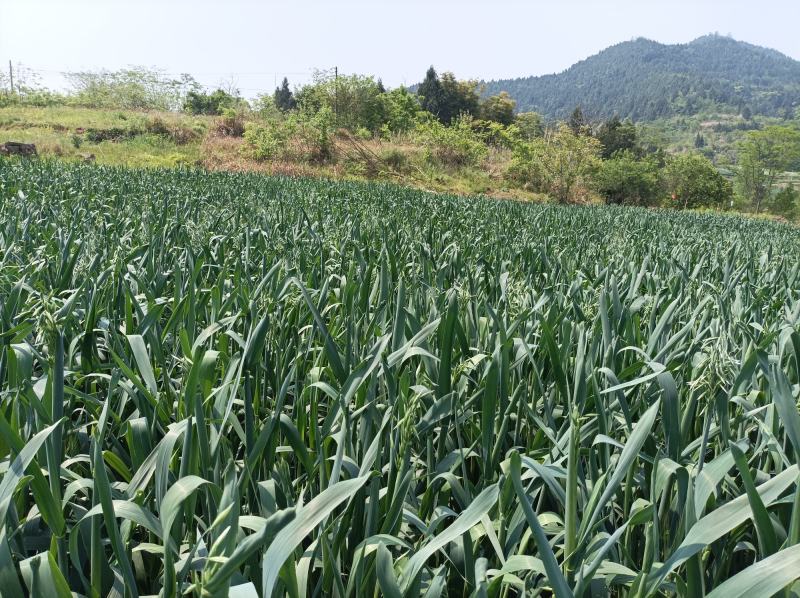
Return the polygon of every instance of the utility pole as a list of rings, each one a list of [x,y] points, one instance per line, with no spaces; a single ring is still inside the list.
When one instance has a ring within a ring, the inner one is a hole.
[[[10,85],[10,89],[12,95],[14,92],[13,70],[11,60],[9,58],[9,69]]]
[[[338,66],[334,66],[335,74],[335,84],[334,93],[335,91],[334,104],[335,122],[338,127],[338,70]]]

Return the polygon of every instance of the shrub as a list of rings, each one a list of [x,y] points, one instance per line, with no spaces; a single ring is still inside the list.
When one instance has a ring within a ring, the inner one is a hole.
[[[790,220],[794,220],[797,216],[800,205],[800,194],[794,186],[791,184],[776,192],[769,203],[769,210],[773,213],[784,217]]]
[[[301,114],[292,115],[289,119],[295,122],[297,139],[301,148],[302,156],[306,161],[321,163],[333,160],[335,154],[333,141],[334,119],[333,111],[329,107],[325,106],[312,116]]]
[[[455,120],[452,125],[447,126],[436,120],[430,119],[418,125],[415,132],[418,139],[426,149],[431,160],[446,167],[454,167],[473,166],[479,163],[486,157],[488,150],[479,133],[474,130],[472,117],[464,115]]]
[[[222,117],[216,120],[215,125],[215,130],[218,135],[233,137],[242,137],[245,130],[245,123],[244,112],[240,110],[228,108],[223,111]]]
[[[385,164],[388,168],[396,172],[403,172],[407,170],[409,163],[409,156],[401,150],[396,148],[390,148],[380,153],[380,161]]]
[[[278,119],[249,123],[244,131],[245,145],[243,151],[255,159],[264,161],[268,160],[289,159],[319,163],[331,161],[335,155],[333,139],[332,112],[328,109],[324,108],[312,116],[299,112],[293,113],[285,119]]]
[[[100,143],[106,141],[119,142],[136,136],[142,134],[143,130],[136,128],[131,128],[111,127],[106,129],[90,128],[86,129],[86,140],[92,143]]]
[[[510,176],[535,191],[550,194],[563,204],[573,200],[574,189],[579,186],[588,186],[589,180],[599,164],[600,144],[595,138],[585,135],[575,134],[567,124],[561,124],[557,129],[547,132],[544,137],[518,143],[514,148],[512,165],[509,171]]]
[[[629,150],[617,152],[613,158],[602,162],[595,176],[596,187],[607,203],[646,206],[654,204],[657,200],[661,189],[658,165],[653,159],[646,159],[638,160]]]
[[[382,94],[379,96],[382,106],[382,111],[385,121],[381,128],[381,135],[388,138],[391,134],[404,133],[412,130],[419,121],[421,109],[418,96],[409,92],[406,88],[402,86],[398,88]]]
[[[194,126],[181,122],[176,121],[171,123],[158,116],[148,118],[145,124],[145,131],[169,139],[178,145],[184,145],[198,139],[202,134],[202,128],[198,126]]]
[[[473,122],[473,129],[485,143],[497,147],[512,149],[522,140],[522,136],[518,127],[512,124],[507,126],[495,121],[477,120]]]
[[[187,95],[183,105],[183,109],[192,114],[217,115],[222,115],[226,109],[235,109],[244,101],[240,98],[230,94],[220,89],[216,89],[213,93],[209,94],[197,91],[190,91]]]
[[[70,103],[83,106],[117,108],[141,110],[173,110],[182,108],[186,96],[199,86],[189,75],[182,75],[176,79],[161,71],[138,67],[133,67],[116,71],[84,72],[69,73],[67,76],[75,92],[69,98]]]
[[[681,208],[714,207],[725,207],[732,197],[733,191],[731,183],[722,176],[708,159],[698,154],[683,154],[674,157],[668,161],[664,174],[668,193],[671,197],[671,207]]]
[[[244,133],[245,146],[243,151],[254,159],[261,161],[280,159],[285,155],[289,140],[293,134],[293,128],[289,122],[273,122],[255,122],[247,123]]]

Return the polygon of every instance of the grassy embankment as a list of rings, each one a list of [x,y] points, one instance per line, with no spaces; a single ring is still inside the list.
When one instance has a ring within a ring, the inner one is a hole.
[[[319,164],[296,161],[258,161],[248,156],[241,136],[224,134],[222,117],[165,112],[143,112],[58,106],[50,107],[0,107],[0,143],[11,140],[37,144],[39,155],[79,161],[92,154],[98,164],[138,167],[171,167],[183,165],[199,166],[212,170],[254,171],[272,174],[358,180],[374,179],[390,181],[422,189],[459,194],[484,194],[501,198],[534,199],[541,196],[509,185],[504,175],[511,158],[509,151],[493,148],[480,167],[462,167],[444,168],[429,164],[424,158],[424,150],[412,142],[361,140],[341,135],[335,137],[336,151],[339,158],[335,163]],[[370,168],[370,162],[391,163],[393,154],[403,160],[403,168]]]

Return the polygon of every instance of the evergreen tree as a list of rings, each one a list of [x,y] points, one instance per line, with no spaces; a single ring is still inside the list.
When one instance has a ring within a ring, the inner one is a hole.
[[[275,105],[281,110],[288,111],[295,109],[297,104],[292,92],[289,88],[288,78],[284,77],[281,86],[275,89],[274,98]]]
[[[452,72],[446,72],[440,77],[441,95],[438,117],[445,124],[450,124],[460,116],[465,114],[477,117],[480,107],[480,96],[477,89],[478,85],[476,81],[458,80]]]
[[[376,86],[377,86],[378,93],[382,94],[386,93],[386,89],[382,82],[382,78],[378,78]]]
[[[642,152],[639,146],[636,126],[629,120],[621,121],[619,117],[615,115],[600,126],[596,136],[603,146],[602,155],[603,159],[608,159],[618,152],[624,151],[628,151],[637,156],[640,156]]]
[[[573,111],[567,123],[573,134],[578,135],[586,134],[588,132],[589,126],[582,109],[579,104]]]
[[[420,98],[420,104],[423,109],[438,117],[442,108],[442,86],[438,76],[433,66],[428,69],[424,80],[417,89],[417,93]]]
[[[700,149],[704,148],[706,144],[704,137],[699,131],[695,139],[695,148]]]

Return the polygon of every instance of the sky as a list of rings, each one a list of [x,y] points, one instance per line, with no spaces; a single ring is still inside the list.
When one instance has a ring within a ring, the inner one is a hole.
[[[800,0],[449,0],[295,1],[211,0],[0,0],[0,68],[7,69],[8,60],[32,70],[46,86],[63,87],[62,72],[121,68],[132,64],[158,68],[168,73],[190,73],[205,86],[235,86],[247,97],[272,90],[285,75],[294,86],[309,81],[313,70],[338,67],[340,73],[370,74],[381,78],[388,87],[419,82],[430,64],[463,78],[488,80],[559,72],[610,45],[642,36],[666,43],[683,43],[712,32],[776,49],[800,60]]]

